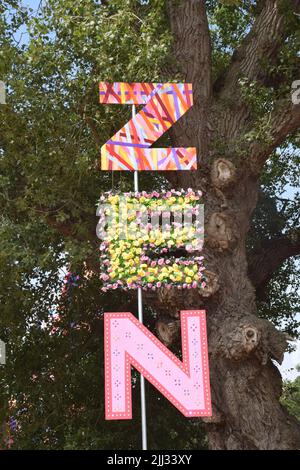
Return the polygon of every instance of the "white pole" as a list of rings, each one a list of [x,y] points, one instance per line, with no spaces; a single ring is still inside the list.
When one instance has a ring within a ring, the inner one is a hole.
[[[146,409],[145,386],[145,380],[143,376],[144,375],[140,375],[141,399],[141,411],[142,433],[142,450],[147,450],[147,432]],[[143,312],[142,293],[142,289],[143,288],[139,287],[137,293],[138,291],[138,318],[141,323],[143,323]],[[134,190],[135,192],[139,191],[138,176],[138,171],[134,171]],[[136,116],[136,109],[134,104],[132,107],[132,117]]]

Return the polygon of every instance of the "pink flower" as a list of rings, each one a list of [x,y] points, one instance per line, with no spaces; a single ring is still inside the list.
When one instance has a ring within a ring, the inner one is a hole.
[[[153,286],[153,284],[152,283],[148,283],[147,286],[148,288],[152,288]]]
[[[162,258],[158,260],[158,263],[160,266],[164,264],[164,259]]]
[[[151,267],[155,267],[156,265],[156,261],[152,261],[151,263]]]
[[[192,286],[193,288],[197,288],[197,283],[195,280],[192,284]]]
[[[160,283],[162,282],[157,282],[156,285],[157,288],[160,288],[162,284]]]
[[[170,198],[172,195],[171,191],[168,191],[165,195],[166,198]]]

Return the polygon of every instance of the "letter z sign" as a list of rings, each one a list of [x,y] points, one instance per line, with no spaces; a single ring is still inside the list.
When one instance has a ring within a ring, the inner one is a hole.
[[[135,171],[148,170],[152,171],[183,170],[197,170],[197,157],[196,148],[150,148],[161,136],[193,106],[193,97],[192,84],[185,83],[181,84],[169,83],[164,84],[142,83],[112,83],[100,82],[100,104],[127,104],[136,105],[145,104],[142,110],[138,113],[108,141],[101,148],[101,170]]]

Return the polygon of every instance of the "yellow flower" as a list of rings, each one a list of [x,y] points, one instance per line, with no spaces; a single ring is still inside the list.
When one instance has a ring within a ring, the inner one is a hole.
[[[109,202],[114,205],[118,203],[119,199],[119,195],[114,195],[116,196],[111,196],[108,198],[108,202]]]
[[[192,278],[190,277],[186,277],[185,281],[187,281],[185,282],[189,284],[192,283]]]
[[[176,199],[175,197],[171,197],[167,199],[167,204],[170,205],[175,204],[173,203],[177,200]]]

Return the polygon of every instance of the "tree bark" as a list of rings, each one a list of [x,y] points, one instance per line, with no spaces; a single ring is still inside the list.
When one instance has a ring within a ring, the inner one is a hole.
[[[255,289],[249,277],[246,250],[246,240],[252,213],[256,205],[259,185],[259,174],[239,164],[237,159],[227,163],[226,156],[217,154],[214,142],[223,138],[228,142],[240,135],[250,112],[237,93],[240,70],[251,78],[258,78],[260,60],[263,54],[273,58],[279,48],[280,41],[284,40],[284,22],[276,0],[262,1],[262,8],[253,28],[233,62],[218,93],[231,99],[234,93],[237,98],[236,107],[224,109],[224,100],[221,105],[222,113],[218,112],[219,96],[211,96],[210,43],[204,0],[169,1],[170,20],[174,37],[174,53],[181,65],[187,81],[192,81],[195,88],[195,106],[172,132],[173,146],[197,146],[199,155],[199,170],[195,172],[177,172],[176,176],[166,175],[175,187],[199,189],[204,190],[205,218],[205,234],[204,255],[209,276],[209,285],[206,290],[192,291],[184,296],[180,291],[172,290],[155,299],[155,310],[163,315],[173,316],[177,326],[179,310],[187,308],[205,308],[207,315],[208,337],[213,409],[213,417],[205,420],[210,449],[295,449],[300,447],[300,424],[279,404],[282,382],[279,371],[273,361],[281,362],[287,346],[285,337],[269,322],[257,317]],[[298,110],[290,130],[287,117],[274,138],[274,146],[299,124]],[[168,343],[174,336],[174,324],[169,336],[166,331],[169,320],[164,322],[162,332]],[[260,162],[271,152],[269,147],[261,150]],[[147,300],[152,306],[154,299],[149,296]],[[270,29],[275,39],[270,42]],[[253,149],[249,148],[249,159]]]

